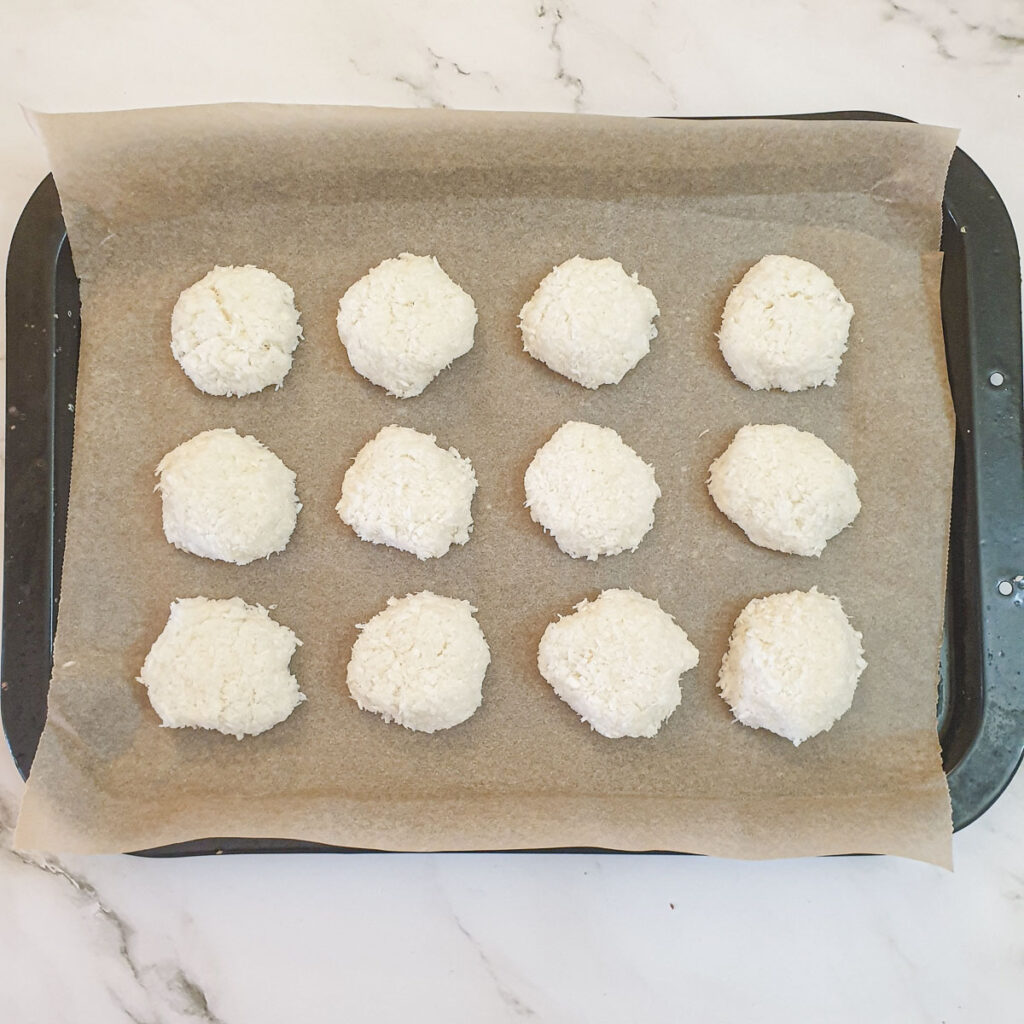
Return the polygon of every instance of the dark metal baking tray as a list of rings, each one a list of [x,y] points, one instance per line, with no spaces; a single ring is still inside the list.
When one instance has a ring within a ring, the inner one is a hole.
[[[1010,218],[995,188],[974,161],[957,148],[950,165],[943,205],[941,306],[949,374],[957,421],[944,634],[940,658],[937,728],[952,800],[954,830],[964,827],[987,810],[1011,780],[1024,752],[1024,401],[1022,397],[1020,277],[1017,243]],[[53,178],[47,176],[30,199],[14,232],[7,265],[7,449],[0,711],[7,740],[20,773],[27,778],[44,724],[58,606],[70,480],[80,325],[78,284]],[[339,851],[343,848],[285,839],[206,838],[145,851],[146,855],[173,856],[210,853]],[[884,113],[850,111],[794,116],[811,118],[903,120]]]

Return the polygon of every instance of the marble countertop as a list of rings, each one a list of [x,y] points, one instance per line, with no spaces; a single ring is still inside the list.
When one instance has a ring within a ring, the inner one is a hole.
[[[6,752],[0,752],[0,1019],[13,1022],[214,1022],[236,1024],[289,1021],[645,1021],[1014,1022],[1020,1020],[1024,973],[1024,772],[986,815],[954,838],[955,873],[891,858],[846,858],[758,863],[658,856],[452,855],[269,856],[157,861],[126,857],[40,858],[13,853],[9,843],[23,784]],[[150,6],[115,0],[7,0],[0,21],[0,240],[5,250],[21,207],[49,168],[17,105],[60,110],[248,100],[655,114],[749,114],[854,108],[886,111],[962,129],[961,145],[988,172],[1024,234],[1024,5],[1014,0],[725,0],[721,2],[554,0],[332,2],[328,0],[185,0]]]

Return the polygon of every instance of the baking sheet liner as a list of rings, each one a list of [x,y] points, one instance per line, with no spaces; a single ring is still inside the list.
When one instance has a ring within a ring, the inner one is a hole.
[[[934,721],[953,455],[952,408],[945,372],[938,299],[941,196],[954,130],[887,122],[660,121],[605,117],[251,105],[219,106],[36,117],[57,179],[82,292],[82,333],[71,500],[49,712],[18,823],[18,847],[81,852],[127,851],[206,836],[281,837],[400,851],[596,846],[755,858],[881,851],[949,865],[952,826]],[[199,594],[264,603],[304,641],[291,664],[308,699],[283,725],[243,742],[211,732],[162,729],[135,677],[175,598]],[[851,710],[832,730],[801,745],[735,724],[714,686],[733,620],[750,597],[813,585],[838,596],[864,641],[867,663]],[[702,653],[699,667],[682,678],[683,703],[656,738],[608,740],[581,724],[536,672],[536,645],[546,623],[606,587],[635,587],[673,614]],[[493,652],[481,709],[466,724],[436,735],[414,734],[357,709],[343,682],[355,630],[391,597],[424,589],[471,600]],[[296,471],[303,511],[286,552],[242,568],[178,552],[163,539],[153,471],[162,454],[201,430],[226,426],[256,435]],[[863,512],[816,560],[760,550],[714,509],[704,483],[708,466],[742,424],[784,422],[818,434],[857,470]],[[338,297],[373,264],[403,251],[432,255],[477,300],[477,345],[415,399],[395,400],[351,371],[334,325]],[[796,394],[752,392],[731,377],[714,338],[727,292],[764,253],[790,253],[825,267],[857,310],[837,386]],[[537,447],[568,418],[611,426],[654,467],[662,490],[654,528],[637,551],[590,563],[565,557],[523,509],[523,473]],[[306,335],[282,389],[240,399],[204,396],[191,385],[169,353],[169,315],[179,292],[217,263],[267,267],[293,286]],[[479,480],[471,542],[436,561],[360,542],[334,513],[344,471],[362,444],[389,422],[427,431],[472,460]],[[619,385],[588,393],[523,354],[515,315],[550,267],[575,254],[614,257],[655,292],[661,309],[653,351]]]

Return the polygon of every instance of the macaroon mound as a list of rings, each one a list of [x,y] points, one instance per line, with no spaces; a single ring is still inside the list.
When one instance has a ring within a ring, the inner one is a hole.
[[[347,687],[359,707],[414,731],[431,733],[458,725],[473,715],[482,702],[482,684],[490,659],[489,648],[469,602],[424,591],[401,598],[389,597],[386,608],[360,627],[347,670]]]
[[[775,389],[791,392],[824,385],[833,387],[847,343],[853,309],[828,274],[812,263],[785,255],[767,255],[752,267],[728,296],[723,313],[719,341],[722,354],[736,378],[754,390]]]
[[[292,364],[292,355],[302,336],[292,288],[269,271],[251,265],[217,267],[181,293],[173,309],[171,323],[171,346],[173,355],[191,381],[204,393],[221,396],[243,396],[260,391],[269,386],[280,387]]]
[[[240,739],[247,735],[258,735],[286,719],[305,698],[289,668],[290,660],[300,642],[291,630],[272,619],[261,605],[250,606],[237,596],[224,601],[195,597],[173,601],[166,625],[145,659],[138,681],[147,688],[149,700],[166,728],[209,728]]]
[[[685,633],[657,602],[631,590],[604,590],[596,600],[577,603],[573,613],[548,625],[538,647],[538,669],[560,698],[598,733],[610,738],[633,737],[653,737],[681,702],[680,675],[698,664],[698,652]]]
[[[275,454],[252,436],[241,436],[233,428],[204,431],[170,451],[157,466],[157,490],[161,493],[163,529],[169,543],[198,556],[242,565],[284,550],[292,534],[301,506],[295,491],[296,476]]]
[[[627,275],[621,264],[610,258],[592,260],[576,256],[556,267],[543,279],[533,296],[522,308],[519,318],[525,351],[558,373],[590,389],[617,383],[650,352],[650,343],[658,334],[652,320],[660,313],[654,294],[639,282],[636,274]]]
[[[809,592],[795,591],[752,600],[737,617],[720,670],[718,686],[738,722],[755,729],[768,729],[796,745],[828,729],[850,708],[859,678],[867,663],[863,660],[862,634],[853,629],[837,597],[824,595],[813,588]]]
[[[654,506],[661,493],[652,469],[613,429],[571,420],[563,425],[536,453],[524,476],[526,503],[532,518],[553,536],[560,549],[571,557],[593,559],[636,549],[654,524]]]
[[[442,557],[453,544],[463,545],[469,540],[472,524],[471,504],[478,483],[470,460],[462,458],[455,448],[445,450],[436,445],[434,436],[420,433],[410,428],[391,425],[384,428],[362,448],[344,477],[341,498],[336,507],[339,516],[362,540],[394,547],[414,554],[420,559]]]
[[[340,300],[337,321],[338,334],[354,370],[395,397],[406,398],[418,396],[441,371],[472,348],[478,316],[473,299],[446,274],[434,257],[402,253],[397,258],[388,258],[352,285]]]
[[[719,509],[743,530],[754,544],[777,551],[808,556],[820,556],[828,540],[850,525],[862,507],[856,491],[856,472],[826,444],[813,434],[783,424],[742,426],[724,453],[710,465],[707,488]]]

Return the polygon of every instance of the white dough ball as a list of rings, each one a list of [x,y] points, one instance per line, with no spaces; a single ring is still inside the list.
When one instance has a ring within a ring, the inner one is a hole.
[[[558,696],[596,731],[607,737],[653,737],[681,701],[680,675],[698,664],[698,652],[685,633],[657,603],[632,590],[604,590],[596,600],[579,602],[573,613],[548,625],[539,644],[537,667]]]
[[[652,468],[611,429],[584,422],[568,421],[537,452],[525,474],[526,506],[530,509],[531,517],[553,536],[560,549],[571,557],[595,560],[602,555],[614,555],[626,550],[635,550],[654,524],[654,506],[661,493]]]
[[[421,559],[442,557],[453,544],[463,545],[469,540],[472,524],[471,506],[477,483],[471,461],[461,457],[455,448],[445,450],[436,445],[434,436],[420,433],[410,428],[392,425],[384,428],[362,448],[344,476],[341,499],[336,507],[339,516],[363,540],[411,552]]]
[[[754,265],[734,288],[725,303],[719,339],[721,351],[736,378],[755,390],[776,388],[789,392],[825,385],[833,386],[847,344],[853,306],[847,302],[829,275],[812,263],[785,255],[767,255]]]
[[[769,549],[793,554],[820,556],[828,540],[851,524],[862,507],[856,491],[856,475],[851,467],[817,436],[783,424],[742,426],[724,453],[711,464],[707,487],[718,508],[745,532],[753,543]]]
[[[240,436],[233,428],[208,430],[197,435],[165,455],[155,470],[162,499],[163,530],[168,541],[178,548],[199,556],[243,565],[285,549],[295,527],[300,505],[295,492],[295,474],[271,451],[252,436]]]
[[[658,335],[653,320],[660,312],[653,292],[638,282],[637,274],[627,275],[620,263],[610,258],[592,260],[576,256],[556,267],[545,277],[520,312],[520,325],[525,351],[558,373],[590,389],[617,383],[650,352],[650,342]]]
[[[472,716],[482,702],[482,684],[490,659],[489,648],[469,602],[436,595],[428,590],[401,598],[390,597],[385,608],[359,629],[347,670],[347,687],[360,708],[381,715],[386,722],[395,722],[411,730],[429,733],[455,726]]]
[[[794,591],[752,600],[737,617],[720,671],[718,686],[738,722],[755,729],[764,728],[798,744],[828,729],[850,708],[859,677],[867,663],[863,660],[862,634],[854,630],[836,597],[824,595],[813,588],[808,592]]]
[[[306,699],[289,669],[290,660],[300,642],[292,631],[274,620],[262,605],[249,606],[238,596],[224,601],[196,597],[179,599],[171,605],[168,622],[148,653],[137,680],[147,688],[149,700],[166,728],[208,728],[238,737],[260,734],[287,718],[298,704]]]
[[[440,372],[473,347],[477,313],[473,299],[447,275],[433,256],[417,256],[404,252],[396,258],[385,260],[352,285],[340,300],[337,321],[339,337],[356,372],[398,398],[418,396]]]
[[[241,267],[216,267],[199,281],[183,291],[175,304],[171,320],[172,353],[194,385],[206,394],[242,396],[257,392],[271,385],[279,388],[292,365],[292,355],[302,336],[292,288],[269,271],[249,265]]]

